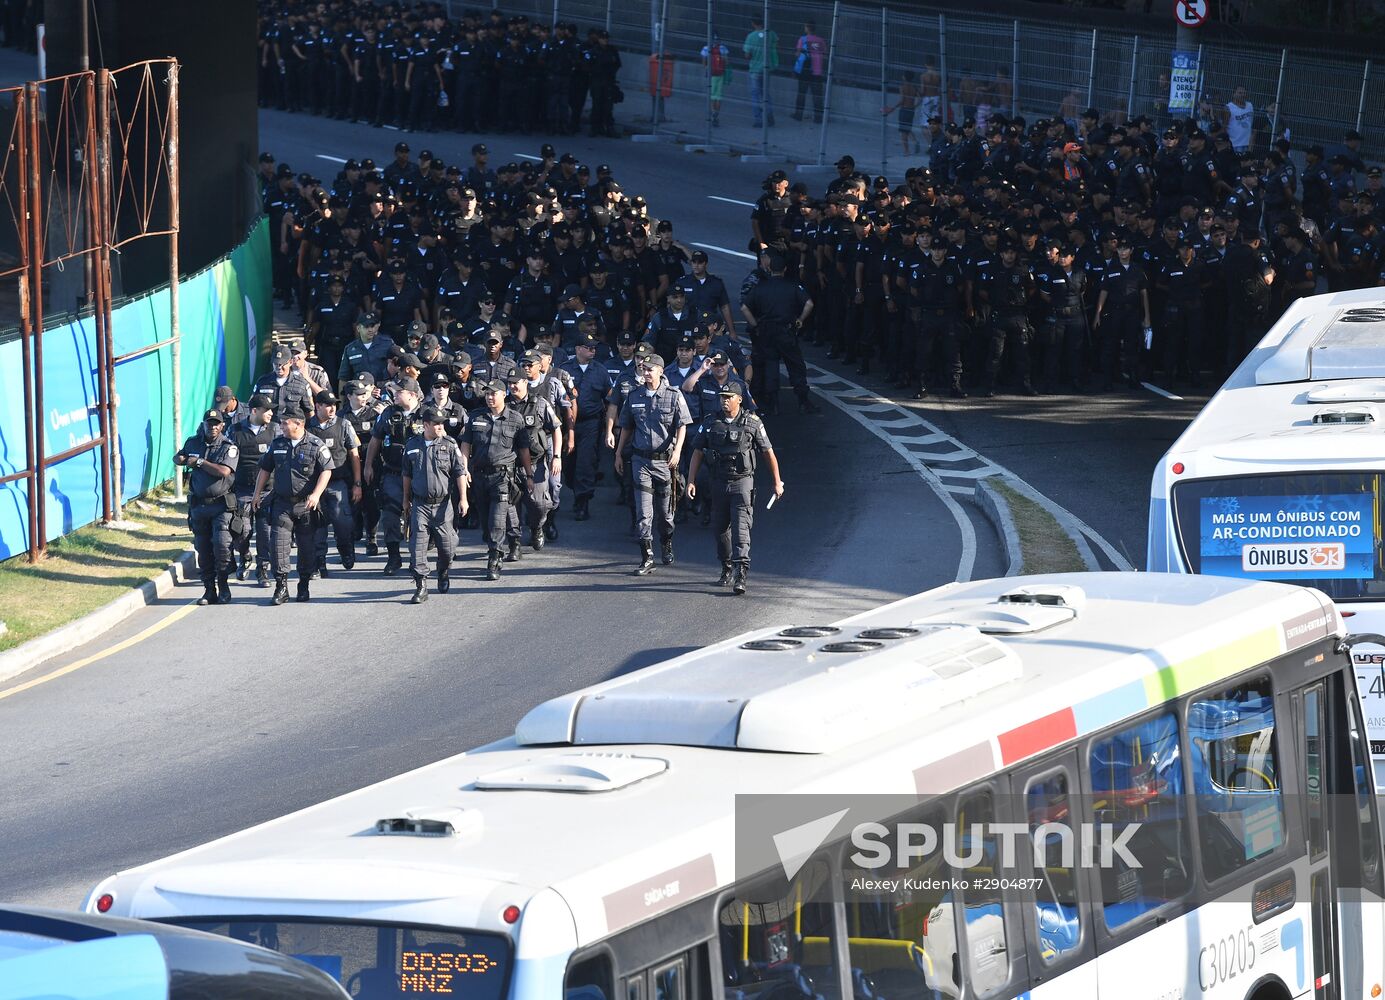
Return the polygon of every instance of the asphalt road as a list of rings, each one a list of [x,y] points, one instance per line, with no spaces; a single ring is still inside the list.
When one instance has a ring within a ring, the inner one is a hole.
[[[789,491],[771,513],[758,506],[751,595],[738,599],[714,587],[715,559],[708,530],[690,524],[678,534],[679,563],[642,580],[628,575],[637,554],[608,486],[599,495],[591,521],[576,525],[565,510],[560,542],[487,584],[476,532],[465,533],[453,592],[420,608],[405,605],[409,578],[384,579],[376,559],[316,584],[311,605],[264,608],[267,592],[240,584],[232,607],[185,610],[199,589],[185,586],[97,642],[0,686],[0,758],[6,762],[0,817],[0,899],[73,906],[100,877],[502,736],[534,702],[768,622],[828,620],[954,579],[964,552],[957,525],[916,469],[838,408],[818,417],[785,416],[770,423]],[[1093,400],[1056,397],[907,405],[1087,520],[1138,566],[1142,561],[1148,470],[1197,407],[1146,393]],[[713,269],[736,285],[750,263],[736,255],[748,237],[748,208],[716,198],[753,202],[766,167],[649,144],[582,138],[554,142],[590,164],[610,162],[627,191],[645,192],[655,215],[676,220],[678,238],[713,248]],[[399,133],[265,111],[260,144],[297,168],[330,177],[337,164],[318,156],[388,158]],[[107,649],[162,622],[168,626],[79,670],[7,696],[16,686]],[[978,539],[974,576],[994,576],[1002,570],[994,536],[968,511]],[[544,137],[487,136],[493,164],[536,152]],[[450,162],[464,162],[474,136],[407,136]]]

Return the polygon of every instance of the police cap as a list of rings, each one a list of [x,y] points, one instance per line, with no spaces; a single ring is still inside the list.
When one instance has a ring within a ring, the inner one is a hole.
[[[408,377],[395,379],[395,386],[397,391],[408,391],[418,396],[422,395],[419,385],[416,379]]]
[[[646,366],[655,366],[661,368],[665,368],[665,361],[659,354],[650,353],[644,357],[644,362]]]
[[[638,341],[633,331],[627,330],[622,330],[617,336],[617,344],[621,345],[634,344]]]
[[[410,353],[402,353],[397,360],[399,367],[411,367],[421,370],[424,366],[421,360],[417,355]]]
[[[222,385],[215,390],[214,397],[214,403],[220,404],[232,401],[236,398],[233,389],[227,385]]]
[[[319,405],[338,405],[340,401],[336,394],[329,390],[323,390],[314,395],[314,402]]]
[[[427,386],[430,390],[439,386],[446,386],[450,385],[450,378],[446,373],[438,371],[434,373],[427,381]]]
[[[287,346],[280,345],[274,349],[271,359],[272,364],[276,367],[292,362],[292,353]]]
[[[738,383],[733,381],[729,381],[720,387],[717,392],[717,396],[730,396],[743,397],[743,391]]]
[[[429,424],[437,424],[442,423],[444,419],[441,410],[434,406],[429,405],[421,408],[419,412],[419,417],[422,422]]]
[[[209,423],[216,423],[225,424],[225,419],[221,412],[215,409],[210,409],[204,414],[203,421]]]

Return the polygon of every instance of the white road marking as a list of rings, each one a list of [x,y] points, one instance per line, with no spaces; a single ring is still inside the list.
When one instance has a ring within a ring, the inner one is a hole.
[[[521,159],[538,162],[542,162],[542,157],[516,152],[511,154],[511,155]]]
[[[690,245],[704,249],[719,252],[731,256],[751,260],[758,260],[756,256],[745,252],[741,252],[703,243],[697,243],[695,242]]]
[[[346,159],[324,154],[317,154],[317,158],[341,164],[345,164],[347,161]]]
[[[1093,571],[1102,568],[1087,540],[1099,548],[1110,564],[1124,571],[1134,571],[1134,566],[1109,542],[1079,518],[1003,466],[983,456],[922,417],[918,413],[821,367],[808,365],[814,390],[891,446],[923,477],[957,520],[963,539],[963,556],[958,568],[958,581],[970,580],[976,549],[975,532],[970,520],[950,496],[974,496],[976,481],[994,476],[1002,476],[1008,485],[1048,511],[1071,536],[1086,566]],[[929,462],[964,460],[981,463],[979,468],[960,470],[930,467]],[[909,448],[910,444],[926,443],[952,446],[952,451],[927,452]],[[922,426],[929,432],[915,437],[902,431]]]
[[[1141,382],[1141,385],[1146,389],[1168,399],[1176,401],[1181,401],[1185,398],[1161,388],[1148,382]]]
[[[706,196],[711,200],[715,200],[740,206],[751,207],[755,207],[755,203],[729,198],[718,196]]]

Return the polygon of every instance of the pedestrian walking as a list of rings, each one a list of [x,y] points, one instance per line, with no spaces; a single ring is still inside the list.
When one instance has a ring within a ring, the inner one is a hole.
[[[711,45],[701,48],[701,57],[708,70],[711,126],[720,126],[720,112],[726,86],[730,83],[732,78],[731,51],[714,32]]]
[[[770,92],[770,72],[779,66],[777,33],[766,29],[762,16],[755,15],[750,18],[751,28],[743,44],[743,55],[748,59],[753,126],[759,129],[764,124],[773,127],[775,123],[772,99]]]

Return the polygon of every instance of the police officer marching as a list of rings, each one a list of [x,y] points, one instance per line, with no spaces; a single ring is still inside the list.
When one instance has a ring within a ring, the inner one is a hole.
[[[239,450],[225,434],[224,418],[218,410],[206,411],[201,427],[174,456],[174,464],[191,469],[188,522],[192,531],[204,593],[197,603],[202,606],[228,603],[232,600],[228,579],[233,564],[230,526],[236,507],[232,486],[239,459]]]
[[[287,602],[291,543],[297,545],[299,578],[296,599],[301,603],[309,600],[309,582],[313,574],[316,555],[316,528],[320,502],[331,476],[332,462],[330,449],[321,439],[307,432],[304,418],[295,412],[281,417],[283,434],[274,440],[268,452],[261,458],[252,507],[258,511],[265,498],[265,489],[272,482],[271,518],[273,550],[272,568],[276,583],[271,603],[276,606]]]
[[[746,592],[750,555],[750,537],[753,518],[756,451],[767,461],[773,479],[775,498],[782,496],[784,489],[776,456],[760,417],[742,410],[742,396],[739,383],[729,382],[718,391],[721,412],[705,421],[695,434],[687,490],[690,499],[697,498],[696,479],[704,460],[709,465],[711,481],[712,524],[717,536],[717,550],[722,572],[717,582],[719,586],[732,585],[735,594],[742,595]]]
[[[271,359],[271,371],[259,379],[254,386],[254,392],[263,394],[269,398],[277,417],[281,419],[291,414],[299,416],[300,420],[306,420],[313,412],[313,389],[303,374],[296,369],[292,351],[288,346],[280,345],[274,349]]]
[[[663,376],[665,366],[662,357],[651,353],[644,360],[643,384],[630,393],[620,417],[622,430],[615,457],[615,469],[619,474],[623,468],[622,453],[626,445],[633,442],[632,476],[636,493],[637,526],[642,557],[634,575],[647,575],[653,571],[653,530],[656,517],[659,523],[663,564],[674,563],[672,473],[678,466],[690,416],[683,392],[668,385]]]
[[[367,488],[375,484],[377,462],[382,470],[377,492],[382,532],[388,555],[383,571],[385,576],[393,576],[402,566],[401,547],[405,534],[403,511],[404,498],[402,481],[404,448],[410,438],[423,432],[417,413],[421,392],[415,379],[406,377],[395,381],[394,400],[377,418],[367,450],[364,479]]]
[[[523,417],[516,411],[506,406],[506,385],[494,379],[484,388],[485,408],[474,412],[461,440],[462,451],[466,464],[465,478],[469,484],[473,476],[477,477],[477,497],[481,525],[488,550],[487,579],[493,581],[499,578],[502,559],[501,544],[511,523],[515,498],[514,475],[517,460],[524,471],[523,489],[532,489],[534,480],[527,430]],[[511,548],[514,556],[518,557],[518,538],[514,537]]]
[[[272,403],[266,395],[251,394],[245,418],[234,423],[228,432],[240,453],[233,486],[238,509],[232,520],[233,541],[240,556],[240,564],[237,570],[237,580],[245,580],[249,570],[251,540],[255,542],[255,563],[257,584],[267,587],[271,549],[268,511],[258,511],[253,508],[252,502],[260,461],[276,435],[273,423]]]
[[[544,527],[549,514],[555,505],[561,485],[561,460],[562,426],[560,418],[548,400],[531,392],[528,377],[516,371],[509,378],[509,406],[523,418],[526,429],[533,473],[531,485],[520,499],[519,509],[523,512],[531,531],[530,544],[535,551],[541,551],[545,543]],[[506,561],[516,561],[518,557],[517,546],[512,540],[511,549],[515,557]]]
[[[405,513],[411,528],[410,567],[416,589],[409,603],[420,604],[428,599],[427,578],[430,572],[427,552],[430,541],[438,548],[438,593],[447,593],[450,587],[449,569],[455,553],[456,538],[451,507],[452,492],[455,486],[463,514],[468,508],[465,478],[465,462],[456,440],[446,432],[445,418],[437,406],[427,405],[420,409],[422,433],[409,438],[405,445],[402,480]]]
[[[321,515],[317,529],[316,558],[317,574],[325,578],[328,574],[326,566],[329,525],[335,533],[337,549],[344,569],[349,571],[355,566],[355,507],[361,503],[363,484],[359,451],[360,441],[353,423],[337,415],[341,400],[329,390],[323,390],[315,396],[316,417],[308,424],[308,431],[323,440],[330,450],[333,468],[327,487],[322,496]]]

